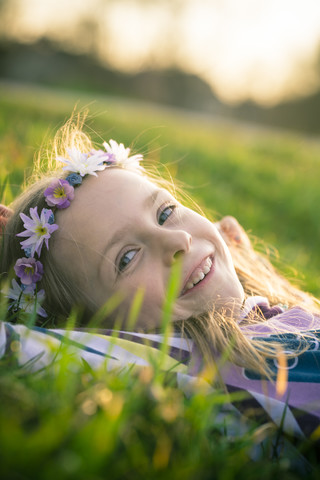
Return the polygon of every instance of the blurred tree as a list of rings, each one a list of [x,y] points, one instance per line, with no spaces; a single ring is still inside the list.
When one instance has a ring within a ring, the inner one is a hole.
[[[10,26],[12,25],[18,6],[18,1],[16,0],[0,0],[0,41],[7,38],[7,34]]]

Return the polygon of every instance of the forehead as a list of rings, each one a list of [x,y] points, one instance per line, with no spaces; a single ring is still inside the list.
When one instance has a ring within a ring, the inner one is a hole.
[[[148,197],[158,190],[158,187],[145,177],[132,171],[118,168],[107,168],[105,171],[99,172],[97,177],[93,176],[87,176],[81,185],[75,189],[75,197],[68,208],[57,213],[57,221],[59,227],[57,238],[63,234],[63,238],[70,237],[76,240],[88,235],[92,236],[95,231],[100,230],[102,225],[105,234],[109,231],[111,227],[121,222],[121,219],[126,217],[133,208],[138,208],[143,205],[144,199]]]

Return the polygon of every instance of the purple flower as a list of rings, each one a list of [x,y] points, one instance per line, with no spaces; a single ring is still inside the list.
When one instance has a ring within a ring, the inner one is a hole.
[[[89,152],[90,156],[96,159],[100,159],[98,160],[102,163],[100,164],[114,165],[117,163],[117,159],[115,154],[106,152],[100,149],[101,150],[92,150]]]
[[[14,278],[12,281],[12,288],[9,288],[8,292],[4,292],[8,298],[12,299],[13,301],[9,307],[10,308],[18,308],[24,311],[32,314],[36,305],[36,313],[43,317],[47,317],[45,310],[39,305],[44,299],[45,293],[43,289],[38,292],[36,292],[34,285],[24,286],[20,286]]]
[[[23,257],[23,258],[18,259],[14,267],[15,272],[17,276],[21,279],[21,283],[25,285],[30,285],[37,282],[42,279],[43,271],[43,267],[42,263],[34,258],[27,258]]]
[[[81,175],[80,175],[76,173],[71,173],[66,177],[66,181],[72,186],[80,185],[82,183],[82,179]]]
[[[44,195],[46,199],[47,204],[52,207],[56,206],[57,208],[62,209],[69,207],[70,203],[74,197],[74,189],[72,185],[70,185],[68,181],[63,179],[55,179],[50,185],[44,192]]]
[[[105,158],[104,162],[108,165],[112,165],[116,164],[117,160],[116,155],[113,153],[105,153]]]
[[[23,220],[26,230],[16,235],[19,237],[30,237],[20,243],[23,249],[31,247],[31,255],[33,258],[35,251],[40,258],[40,256],[43,243],[44,241],[48,250],[49,248],[48,241],[51,236],[51,234],[59,228],[58,225],[49,223],[49,220],[53,212],[49,209],[42,209],[40,218],[37,211],[37,207],[33,208],[30,208],[30,217],[22,213],[20,215],[21,219]]]

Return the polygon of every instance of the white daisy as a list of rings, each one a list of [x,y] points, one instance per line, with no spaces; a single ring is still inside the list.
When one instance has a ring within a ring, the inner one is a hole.
[[[67,171],[72,172],[79,173],[82,177],[88,174],[97,176],[96,171],[101,171],[105,169],[105,165],[103,165],[99,156],[95,155],[91,155],[88,153],[83,153],[75,148],[67,149],[69,159],[59,156],[58,155],[57,160],[61,162],[65,165],[63,169]]]
[[[130,148],[125,148],[122,143],[119,144],[110,138],[109,143],[105,142],[104,141],[103,145],[107,152],[110,156],[114,157],[116,164],[120,166],[127,167],[139,168],[140,166],[139,162],[143,159],[143,155],[139,154],[134,155],[130,157]]]

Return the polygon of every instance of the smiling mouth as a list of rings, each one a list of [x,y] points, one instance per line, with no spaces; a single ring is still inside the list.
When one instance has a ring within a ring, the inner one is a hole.
[[[202,282],[211,271],[213,267],[213,257],[209,256],[196,268],[188,279],[188,280],[182,291],[181,295],[183,295],[187,293],[191,290],[196,286]]]

